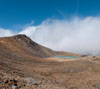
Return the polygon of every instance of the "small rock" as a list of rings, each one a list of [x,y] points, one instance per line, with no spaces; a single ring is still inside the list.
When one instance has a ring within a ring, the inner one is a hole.
[[[71,87],[68,89],[79,89],[76,87]]]
[[[100,88],[100,84],[97,84],[93,86],[96,88]]]
[[[0,79],[4,78],[3,77],[3,74],[0,73]]]
[[[12,86],[12,89],[20,89],[16,86]]]
[[[33,85],[35,82],[33,78],[25,78],[25,81],[28,83]]]
[[[7,84],[8,82],[8,80],[5,80],[4,83]]]
[[[34,83],[35,87],[36,86],[40,85],[38,83]]]

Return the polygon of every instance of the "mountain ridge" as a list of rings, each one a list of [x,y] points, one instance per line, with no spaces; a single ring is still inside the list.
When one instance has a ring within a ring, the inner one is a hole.
[[[40,45],[33,41],[28,37],[25,35],[20,34],[22,35],[17,35],[9,37],[6,37],[0,38],[0,45],[1,43],[2,47],[7,48],[4,50],[8,49],[6,50],[12,51],[12,53],[21,53],[21,56],[23,54],[27,54],[31,56],[42,57],[48,57],[54,55],[56,55],[55,52],[50,49],[47,48]]]
[[[0,38],[0,46],[1,44],[0,50],[3,50],[9,53],[15,54],[19,56],[24,56],[29,57],[27,56],[34,57],[40,57],[38,58],[51,57],[57,55],[65,55],[72,56],[70,55],[75,55],[77,54],[73,54],[68,52],[57,51],[53,51],[53,50],[43,46],[33,41],[27,36],[23,34],[17,34],[19,35],[15,35],[10,37],[4,37]]]

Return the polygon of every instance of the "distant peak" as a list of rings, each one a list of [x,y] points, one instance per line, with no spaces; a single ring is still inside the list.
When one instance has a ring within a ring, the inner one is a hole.
[[[24,34],[20,34],[13,36],[16,37],[20,37],[18,38],[23,37],[28,37]]]
[[[15,39],[24,39],[28,38],[29,40],[29,37],[24,34],[20,34],[13,36]]]

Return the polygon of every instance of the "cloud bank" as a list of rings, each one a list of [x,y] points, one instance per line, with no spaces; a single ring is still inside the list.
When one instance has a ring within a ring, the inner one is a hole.
[[[42,22],[40,25],[36,26],[29,26],[25,28],[21,31],[17,33],[12,32],[14,31],[8,30],[7,30],[0,28],[0,36],[8,36],[16,34],[25,34],[31,38],[34,41],[38,42],[40,44],[53,49],[55,50],[66,51],[78,53],[85,53],[96,54],[100,54],[100,17],[87,17],[83,19],[79,18],[80,17],[76,17],[71,20],[62,20],[48,19]]]

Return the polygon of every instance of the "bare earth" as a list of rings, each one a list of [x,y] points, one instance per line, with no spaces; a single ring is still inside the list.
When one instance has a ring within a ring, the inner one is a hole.
[[[74,54],[66,52],[56,52],[52,50],[37,44],[30,39],[24,35],[19,35],[17,36],[6,38],[1,38],[0,41],[0,89],[100,89],[100,57],[98,57],[94,58],[90,56],[86,57],[80,57],[78,54],[79,58],[72,59],[60,58],[53,58],[50,56],[59,55],[65,55],[72,56],[77,54]]]
[[[18,82],[17,86],[21,89],[100,89],[100,64],[95,63],[95,61],[96,59],[78,58],[79,59],[55,59],[48,61],[48,59],[41,59],[41,61],[33,62],[35,61],[27,62],[20,62],[14,61],[11,65],[10,62],[12,61],[9,61],[9,65],[1,66],[0,65],[0,69],[4,69],[2,70],[0,70],[1,71],[0,76],[2,75],[1,80],[2,82],[0,86],[3,87],[8,87],[6,88],[0,88],[3,89],[11,89],[12,84],[7,83],[5,84],[4,80],[9,80],[14,79],[18,81]],[[27,78],[31,78],[35,81],[34,82],[33,84],[29,83],[26,83],[28,82],[24,80]],[[98,60],[98,63],[100,63],[99,59],[96,60]],[[23,85],[24,83],[25,85],[25,86]],[[2,64],[4,65],[3,62]]]

